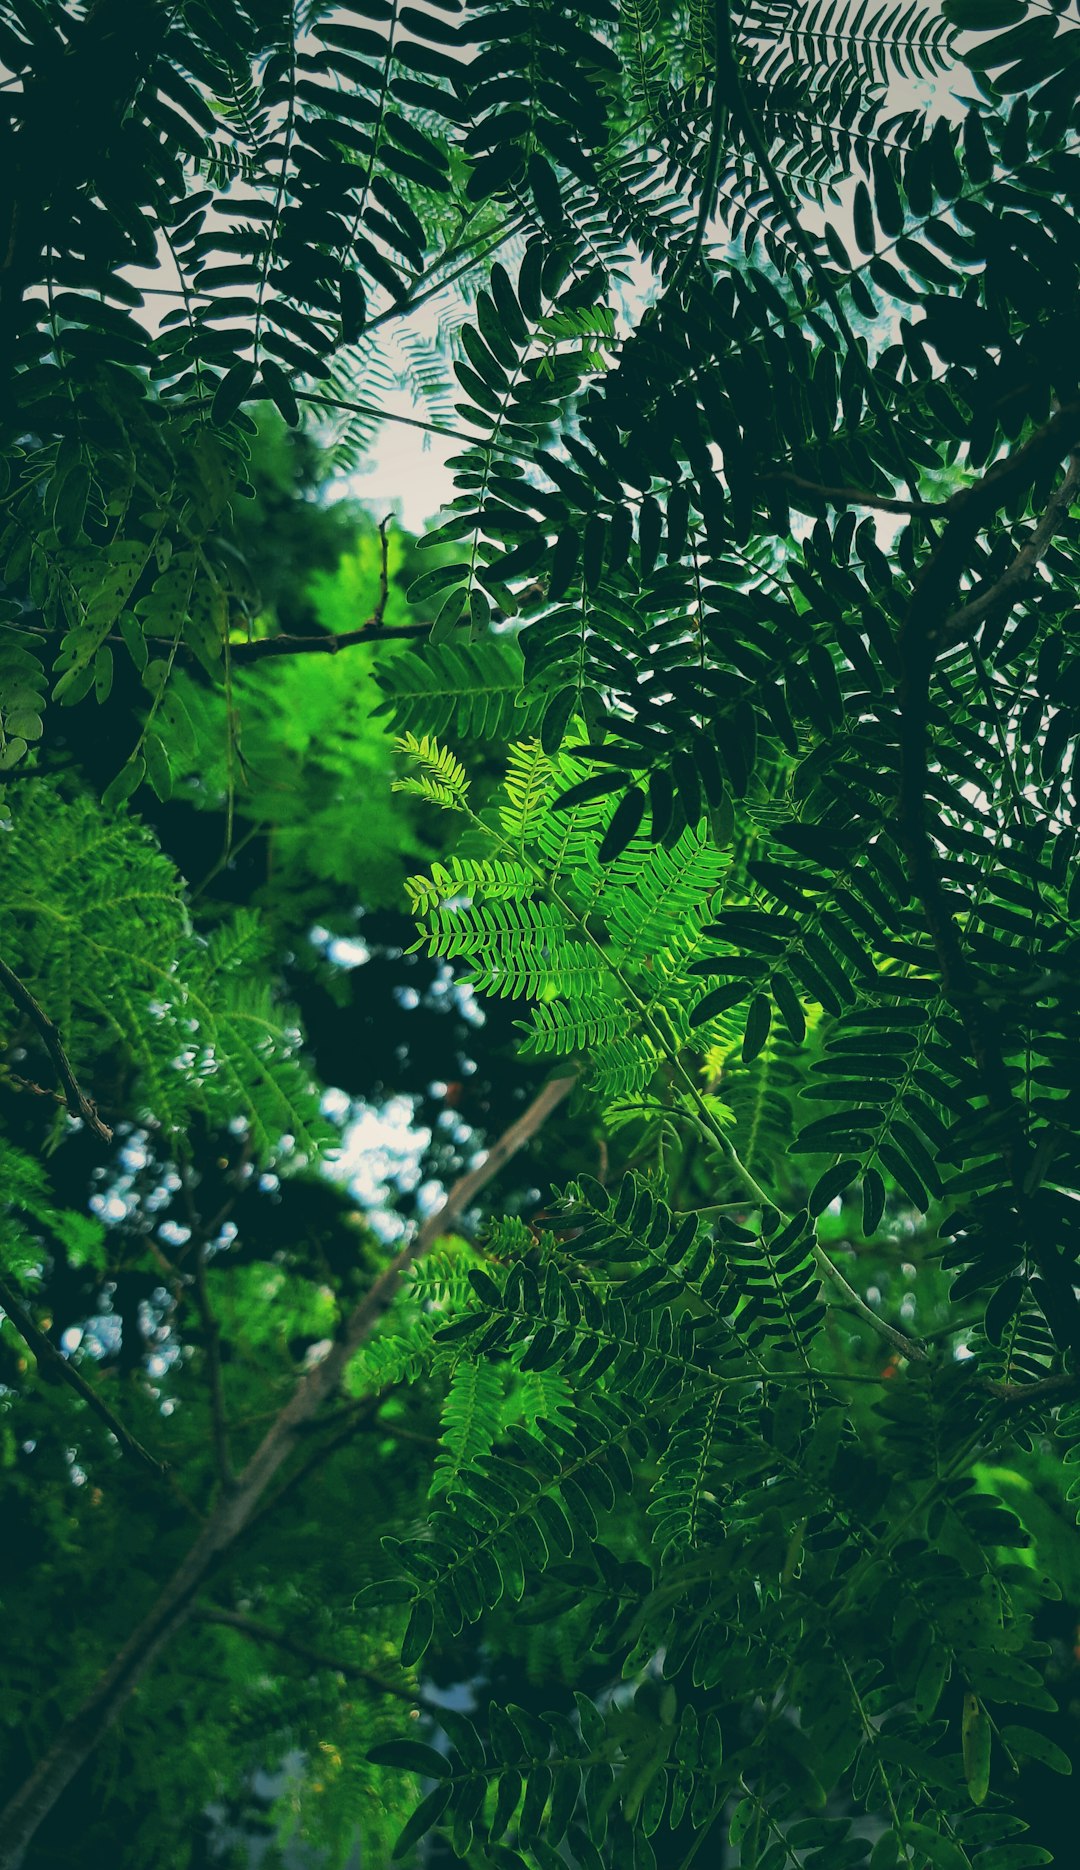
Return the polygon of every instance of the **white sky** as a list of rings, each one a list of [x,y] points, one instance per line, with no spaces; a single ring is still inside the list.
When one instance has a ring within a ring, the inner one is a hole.
[[[387,420],[374,441],[364,470],[341,481],[340,492],[362,499],[379,516],[393,509],[406,529],[422,534],[454,496],[453,474],[446,464],[465,444]],[[893,82],[887,115],[891,117],[907,110],[927,108],[956,122],[964,116],[970,94],[970,80],[964,66],[957,66],[954,82],[947,88],[927,81]],[[652,269],[639,259],[627,265],[628,282],[612,291],[622,310],[621,332],[633,327],[639,318],[653,280]],[[460,298],[438,296],[405,323],[419,338],[433,339],[450,306],[452,322],[469,316]],[[856,169],[841,187],[839,202],[828,209],[829,218],[854,259],[859,255],[852,219],[853,186],[862,173]],[[397,413],[427,420],[432,415],[403,388],[387,404]],[[807,225],[812,228],[824,218],[808,205],[804,210]],[[720,216],[709,232],[718,245],[725,236]],[[513,277],[517,258],[501,255]],[[448,421],[456,427],[461,419],[451,416]],[[885,341],[891,341],[896,332],[888,332]]]

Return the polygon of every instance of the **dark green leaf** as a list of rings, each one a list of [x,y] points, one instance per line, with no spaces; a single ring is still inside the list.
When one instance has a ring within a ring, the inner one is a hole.
[[[397,1839],[390,1857],[395,1862],[407,1856],[417,1842],[427,1834],[438,1821],[451,1801],[454,1789],[448,1784],[442,1784],[433,1789],[415,1810]]]
[[[451,1766],[446,1757],[427,1744],[407,1738],[402,1738],[380,1743],[369,1749],[366,1757],[371,1763],[407,1770],[428,1778],[444,1779],[451,1775]]]

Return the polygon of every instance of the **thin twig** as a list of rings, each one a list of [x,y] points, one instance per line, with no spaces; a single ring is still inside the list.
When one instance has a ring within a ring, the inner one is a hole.
[[[989,589],[972,599],[945,619],[939,633],[940,641],[947,646],[967,636],[988,617],[1006,613],[1019,599],[1031,581],[1037,567],[1053,540],[1080,486],[1080,454],[1074,453],[1062,482],[1050,500],[1039,522],[1007,568]]]
[[[772,484],[792,490],[793,495],[804,494],[818,505],[825,503],[835,506],[859,506],[888,512],[925,518],[943,515],[947,510],[947,503],[917,502],[874,493],[867,490],[819,484],[792,471],[779,471],[761,477],[764,485]],[[800,504],[796,498],[791,504]]]
[[[232,662],[243,664],[278,656],[318,653],[335,654],[348,647],[375,639],[406,639],[426,636],[432,627],[428,622],[386,627],[384,618],[389,596],[388,547],[387,528],[391,520],[388,515],[379,524],[381,558],[379,596],[371,615],[363,624],[349,631],[312,636],[282,634],[229,645]]]
[[[38,1032],[52,1059],[64,1092],[66,1105],[72,1116],[83,1120],[102,1141],[110,1143],[113,1136],[112,1130],[101,1118],[94,1103],[79,1085],[57,1028],[35,997],[5,962],[0,958],[0,983],[16,1006],[28,1017]]]
[[[235,1203],[235,1194],[228,1199],[220,1215],[207,1224],[199,1220],[188,1175],[181,1174],[182,1195],[190,1229],[188,1246],[192,1252],[193,1273],[191,1287],[203,1332],[215,1463],[221,1484],[227,1490],[233,1485],[234,1475],[230,1453],[228,1421],[221,1370],[220,1343],[220,1326],[210,1300],[207,1282],[205,1256],[208,1244],[217,1235],[222,1220]]]
[[[74,1364],[69,1361],[37,1326],[21,1304],[18,1295],[5,1278],[0,1275],[0,1305],[11,1323],[30,1348],[38,1362],[41,1376],[47,1381],[65,1383],[81,1397],[111,1432],[124,1452],[140,1462],[160,1478],[165,1477],[167,1470],[130,1432],[108,1407]]]
[[[339,1674],[350,1680],[360,1681],[378,1692],[398,1699],[411,1706],[429,1707],[437,1713],[437,1705],[428,1703],[422,1693],[388,1681],[374,1672],[343,1657],[328,1655],[289,1635],[259,1621],[242,1614],[207,1606],[198,1606],[193,1613],[195,1621],[234,1630],[255,1641],[274,1646],[317,1669]]]
[[[901,1355],[910,1361],[926,1363],[931,1360],[929,1354],[923,1346],[891,1325],[877,1314],[850,1283],[830,1255],[815,1240],[814,1257],[819,1270],[842,1291],[858,1315],[893,1346]]]

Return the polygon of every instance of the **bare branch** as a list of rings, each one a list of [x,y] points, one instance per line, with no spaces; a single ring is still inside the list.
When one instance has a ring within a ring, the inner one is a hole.
[[[1018,1406],[1050,1396],[1060,1396],[1075,1392],[1080,1386],[1080,1374],[1065,1372],[1053,1374],[1027,1383],[1000,1382],[989,1378],[982,1378],[981,1387],[1003,1402]]]
[[[16,1006],[29,1018],[41,1037],[52,1059],[64,1092],[65,1100],[70,1114],[85,1121],[90,1129],[104,1142],[112,1142],[113,1131],[99,1116],[96,1106],[79,1085],[57,1028],[32,993],[4,961],[0,958],[0,983]]]
[[[229,653],[231,661],[244,665],[276,657],[312,654],[335,654],[352,646],[373,641],[423,639],[430,633],[430,623],[422,623],[384,627],[373,617],[351,631],[314,636],[282,634],[230,645]]]
[[[40,1373],[46,1381],[62,1382],[74,1390],[107,1427],[123,1450],[150,1470],[160,1479],[168,1470],[130,1432],[108,1407],[74,1364],[64,1357],[44,1332],[39,1329],[21,1303],[18,1295],[5,1278],[0,1275],[0,1306],[38,1361]]]

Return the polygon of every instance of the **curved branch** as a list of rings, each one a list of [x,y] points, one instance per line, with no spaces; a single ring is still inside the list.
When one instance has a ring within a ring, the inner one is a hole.
[[[800,495],[813,503],[811,510],[816,512],[823,504],[864,507],[897,514],[926,518],[944,514],[947,510],[947,503],[916,502],[878,494],[865,490],[823,485],[807,479],[792,471],[779,471],[761,477],[764,484],[773,484],[790,491],[792,505],[801,506]]]

